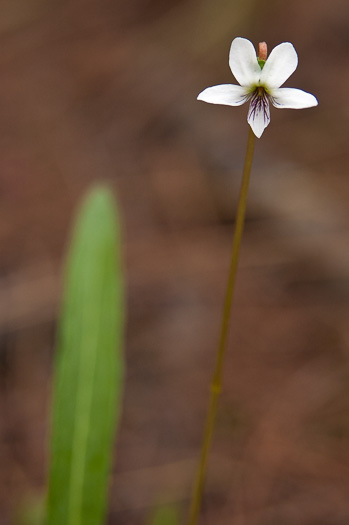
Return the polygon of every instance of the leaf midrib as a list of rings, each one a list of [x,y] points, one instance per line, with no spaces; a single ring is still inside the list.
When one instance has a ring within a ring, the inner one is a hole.
[[[93,346],[90,338],[85,336],[89,331],[84,329],[84,336],[80,342],[81,350],[79,358],[79,371],[77,389],[77,398],[76,411],[85,417],[77,418],[77,423],[74,428],[70,482],[71,487],[68,508],[67,525],[81,525],[81,510],[83,497],[84,481],[84,476],[86,464],[87,448],[88,450],[89,423],[91,419],[91,410],[93,395],[95,384],[95,376],[94,372],[97,358],[97,342],[99,338],[100,322],[98,323]],[[84,402],[84,390],[81,386],[88,375],[94,379],[89,392],[88,400]],[[91,307],[90,301],[85,301],[87,315],[80,318],[85,319],[90,319],[90,315],[96,311],[95,304]],[[84,361],[84,348],[89,347],[95,350],[91,354],[94,358],[86,360],[89,366]],[[101,287],[103,291],[106,278],[106,272],[104,272],[101,280],[102,284]],[[103,292],[100,296],[101,303],[103,304]],[[86,410],[79,412],[81,408],[86,408]],[[86,366],[81,366],[83,362]],[[101,311],[100,307],[97,311]]]

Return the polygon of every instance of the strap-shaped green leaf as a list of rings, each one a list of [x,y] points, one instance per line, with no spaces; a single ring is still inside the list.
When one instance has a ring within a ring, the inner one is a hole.
[[[62,314],[60,321],[53,399],[52,433],[47,512],[47,525],[100,525],[104,521],[112,449],[116,426],[119,418],[122,388],[123,364],[121,349],[123,334],[123,293],[120,259],[119,230],[115,214],[115,206],[109,190],[101,187],[95,189],[87,196],[78,216],[68,259]]]

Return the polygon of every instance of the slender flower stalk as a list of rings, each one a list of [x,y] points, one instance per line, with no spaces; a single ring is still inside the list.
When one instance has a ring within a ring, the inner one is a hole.
[[[292,44],[287,42],[276,46],[267,58],[267,45],[264,41],[259,44],[257,55],[251,42],[243,38],[238,37],[233,40],[230,50],[229,63],[232,72],[240,85],[225,84],[207,88],[199,94],[198,99],[210,103],[237,106],[249,101],[249,108],[247,120],[250,127],[236,218],[233,245],[220,334],[215,366],[212,379],[209,404],[201,451],[189,513],[188,525],[196,525],[198,520],[204,488],[208,459],[216,417],[219,395],[221,391],[224,360],[238,265],[240,246],[243,232],[249,183],[253,157],[255,137],[260,138],[264,130],[270,122],[270,114],[269,103],[279,108],[301,109],[316,106],[319,101],[311,94],[298,89],[280,87],[296,69],[298,62],[298,56]]]
[[[211,392],[199,463],[190,507],[188,525],[196,525],[201,505],[204,487],[208,458],[216,417],[218,401],[222,386],[222,377],[227,338],[238,265],[240,247],[244,224],[248,190],[254,150],[255,136],[250,127],[249,132],[244,166],[236,218],[234,236],[228,280],[224,304],[220,336],[214,371],[211,384]]]

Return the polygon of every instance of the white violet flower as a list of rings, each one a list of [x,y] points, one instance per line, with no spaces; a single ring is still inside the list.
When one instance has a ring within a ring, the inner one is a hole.
[[[239,37],[234,39],[231,45],[229,59],[229,65],[233,74],[240,85],[225,84],[207,88],[198,95],[198,99],[209,103],[235,106],[239,106],[250,100],[250,103],[247,120],[255,135],[260,138],[264,130],[270,122],[270,116],[269,101],[277,108],[302,109],[318,105],[317,99],[311,94],[299,89],[280,87],[297,68],[298,56],[292,44],[288,42],[282,43],[274,48],[267,59],[267,47],[264,42],[259,45],[259,56],[257,57],[253,44],[249,40]]]

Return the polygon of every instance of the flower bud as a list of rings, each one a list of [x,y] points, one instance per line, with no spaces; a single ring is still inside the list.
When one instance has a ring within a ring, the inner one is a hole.
[[[266,61],[267,59],[267,46],[266,42],[260,42],[258,46],[258,59],[262,61]]]

